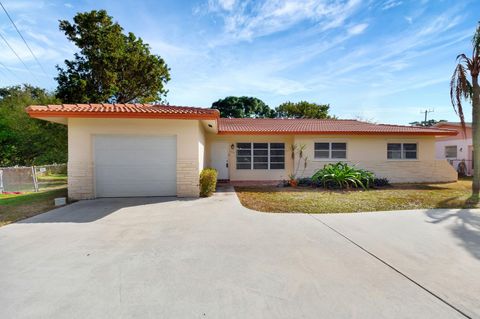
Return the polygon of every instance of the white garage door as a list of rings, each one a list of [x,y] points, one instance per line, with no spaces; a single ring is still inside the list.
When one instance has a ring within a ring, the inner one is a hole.
[[[95,188],[97,197],[123,197],[146,196],[176,196],[176,136],[150,136],[96,135],[94,139]]]

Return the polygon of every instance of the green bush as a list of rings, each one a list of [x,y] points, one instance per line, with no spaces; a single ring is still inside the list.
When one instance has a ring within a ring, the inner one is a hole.
[[[390,186],[390,183],[388,179],[386,178],[375,178],[373,182],[373,186],[376,187],[381,187]]]
[[[203,169],[200,175],[200,196],[205,197],[211,196],[215,191],[216,189],[217,176],[217,172],[215,169],[211,168],[207,168]]]
[[[323,169],[321,169],[312,176],[312,182],[316,184],[323,184],[324,187],[331,188],[341,188],[360,187],[364,189],[369,189],[375,179],[375,175],[372,172],[354,167],[355,166],[350,166],[346,163],[339,162],[334,164],[326,164]]]

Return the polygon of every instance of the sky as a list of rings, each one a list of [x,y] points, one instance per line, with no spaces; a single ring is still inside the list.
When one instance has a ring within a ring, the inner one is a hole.
[[[77,50],[58,29],[58,20],[72,20],[77,12],[104,9],[128,32],[132,32],[150,45],[152,52],[163,57],[171,69],[171,80],[167,85],[167,100],[172,105],[210,107],[213,102],[230,95],[258,97],[273,108],[286,101],[298,102],[302,100],[331,105],[331,114],[341,118],[356,118],[383,123],[406,124],[424,119],[420,111],[433,110],[429,118],[459,121],[450,103],[449,84],[456,62],[456,56],[461,53],[471,54],[471,39],[480,18],[480,1],[405,0],[380,0],[376,1],[346,0],[331,1],[323,0],[191,0],[124,1],[82,0],[57,1],[51,0],[0,0],[14,21],[38,60],[33,57],[4,13],[0,9],[0,33],[16,51],[22,61],[10,50],[4,41],[0,38],[0,87],[24,83],[30,83],[53,91],[56,87],[56,65],[62,66],[65,59],[71,59]]]

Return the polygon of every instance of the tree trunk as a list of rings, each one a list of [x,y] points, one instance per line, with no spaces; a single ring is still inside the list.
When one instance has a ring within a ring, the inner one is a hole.
[[[472,197],[478,200],[480,191],[480,89],[478,81],[478,75],[476,76],[472,76],[473,95],[472,100],[472,132],[474,155],[473,162],[474,168],[474,172],[472,188]]]

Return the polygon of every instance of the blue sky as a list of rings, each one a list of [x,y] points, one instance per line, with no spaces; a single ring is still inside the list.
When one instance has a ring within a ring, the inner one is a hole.
[[[258,97],[273,107],[285,101],[306,100],[319,103],[330,103],[332,113],[342,118],[362,118],[380,122],[406,124],[423,118],[419,111],[429,108],[436,111],[428,116],[438,119],[457,120],[449,99],[449,83],[457,53],[471,53],[471,37],[480,18],[480,1],[414,1],[392,0],[371,1],[349,0],[342,1],[284,0],[251,1],[219,0],[191,1],[83,1],[1,0],[48,74],[43,73],[4,14],[0,10],[0,31],[16,50],[34,75],[27,71],[5,44],[0,39],[0,62],[7,66],[11,72],[0,66],[0,86],[28,82],[51,90],[55,89],[55,66],[72,57],[76,49],[58,29],[58,19],[71,19],[77,12],[105,8],[127,31],[131,31],[151,45],[153,52],[162,56],[171,68],[171,81],[167,84],[169,104],[209,107],[212,102],[229,95]]]

